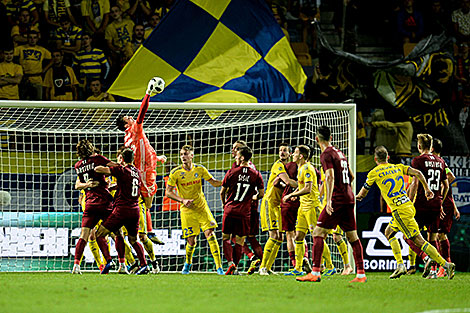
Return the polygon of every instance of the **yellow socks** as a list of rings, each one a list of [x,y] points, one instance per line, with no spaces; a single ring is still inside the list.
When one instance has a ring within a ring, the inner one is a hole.
[[[393,237],[389,239],[389,242],[396,261],[397,261],[397,264],[403,264],[403,260],[402,258],[400,245],[396,237]]]
[[[88,244],[97,265],[99,268],[103,263],[103,262],[101,258],[100,251],[99,247],[96,241],[97,240],[89,240]]]
[[[341,240],[336,243],[339,251],[341,255],[343,262],[344,266],[349,265],[349,259],[347,243],[343,237]]]
[[[192,259],[195,248],[197,245],[197,243],[196,242],[194,246],[189,245],[189,243],[187,243],[186,246],[186,263],[188,264],[192,264]]]
[[[411,266],[415,266],[416,262],[416,258],[417,256],[415,252],[410,248],[409,251],[409,255],[408,257],[409,261],[409,265]]]
[[[149,237],[145,237],[145,241],[141,241],[145,249],[149,256],[150,260],[154,261],[155,260],[155,256],[152,242],[147,238]]]
[[[266,268],[267,266],[268,261],[272,253],[274,246],[274,239],[273,239],[269,237],[266,243],[264,248],[262,261],[260,267],[261,268]]]
[[[305,253],[305,245],[303,240],[301,241],[295,241],[295,256],[296,264],[295,269],[298,271],[302,271],[303,262],[303,258]]]
[[[134,256],[133,256],[131,248],[127,242],[127,241],[124,240],[125,246],[125,258],[128,266],[134,264],[135,260]]]
[[[437,249],[428,242],[424,242],[426,243],[421,247],[421,250],[425,252],[431,259],[435,261],[441,266],[445,266],[446,262],[438,252]]]
[[[272,240],[274,241],[274,245],[270,257],[267,262],[266,267],[269,271],[270,270],[277,256],[279,250],[282,243],[282,241],[276,240]]]
[[[324,256],[322,256],[325,262],[326,268],[329,269],[333,269],[334,267],[331,258],[331,253],[328,245],[325,240],[324,244],[323,255]]]
[[[220,248],[214,234],[213,234],[208,238],[207,238],[210,248],[212,256],[213,256],[215,264],[216,264],[216,269],[220,268],[222,265],[221,257],[220,252]]]

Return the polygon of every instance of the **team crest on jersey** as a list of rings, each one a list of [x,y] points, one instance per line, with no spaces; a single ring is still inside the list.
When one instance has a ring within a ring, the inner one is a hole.
[[[279,167],[279,171],[282,171],[282,167]]]
[[[310,173],[306,173],[306,177],[309,178],[310,177]]]
[[[196,178],[199,176],[198,173],[195,173],[194,176]]]
[[[180,171],[181,179],[185,179],[185,174],[187,173],[181,172]]]

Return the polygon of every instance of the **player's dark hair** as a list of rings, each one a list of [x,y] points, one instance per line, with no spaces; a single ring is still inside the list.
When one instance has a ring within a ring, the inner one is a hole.
[[[329,141],[331,137],[331,132],[328,126],[322,125],[324,126],[319,127],[317,131],[317,135],[320,140],[325,141]]]
[[[77,154],[79,158],[84,159],[89,157],[95,152],[95,148],[92,142],[87,139],[83,139],[79,141],[76,146]]]
[[[280,145],[279,143],[279,148],[284,146],[287,147],[288,147],[289,152],[292,152],[292,148],[288,143],[284,142],[283,141]]]
[[[304,158],[307,162],[309,160],[310,152],[310,148],[308,146],[304,145],[300,145],[296,147],[298,148],[300,153]]]
[[[121,154],[122,156],[122,151],[127,148],[127,147],[123,145],[119,147],[116,153],[116,157],[120,156]]]
[[[418,134],[417,137],[418,142],[422,149],[427,150],[431,149],[431,148],[433,144],[433,137],[429,134]]]
[[[381,146],[377,146],[375,149],[374,155],[378,162],[386,162],[388,157],[388,152],[386,148],[387,147]]]
[[[34,34],[38,35],[39,37],[39,32],[38,31],[33,29],[29,29],[27,32],[27,35]]]
[[[180,149],[184,150],[194,152],[194,150],[193,146],[192,146],[188,144],[186,145],[185,145]]]
[[[116,121],[116,125],[119,130],[124,131],[126,130],[126,126],[125,128],[126,122],[124,121],[124,117],[127,115],[121,115],[117,117]]]
[[[239,152],[242,157],[243,155],[243,157],[246,162],[250,160],[252,156],[252,149],[247,146],[243,146],[239,148],[238,151]]]
[[[121,153],[122,158],[125,163],[130,164],[134,161],[134,154],[133,150],[129,148],[125,148]]]
[[[439,154],[441,154],[443,146],[442,141],[439,139],[435,138],[434,137],[432,146],[433,148],[433,152]]]

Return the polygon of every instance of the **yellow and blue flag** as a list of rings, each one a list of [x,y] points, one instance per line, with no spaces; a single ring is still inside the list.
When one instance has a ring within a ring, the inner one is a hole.
[[[123,69],[109,90],[113,94],[133,99],[141,99],[145,92],[148,80],[155,76],[161,77],[167,82],[164,92],[152,98],[152,101],[179,102],[253,102],[273,103],[297,102],[304,91],[306,76],[281,29],[275,20],[270,9],[264,0],[177,0],[172,8]]]

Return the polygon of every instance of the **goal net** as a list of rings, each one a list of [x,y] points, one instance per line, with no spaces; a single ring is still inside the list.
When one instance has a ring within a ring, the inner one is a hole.
[[[72,269],[76,243],[79,238],[82,212],[78,202],[79,192],[74,189],[76,175],[73,167],[77,160],[75,146],[80,139],[89,138],[110,160],[115,160],[117,150],[124,142],[124,134],[115,127],[115,119],[123,114],[136,118],[140,103],[46,102],[18,102],[0,101],[0,164],[1,168],[0,205],[0,271],[64,271]],[[283,141],[292,145],[307,144],[315,147],[312,163],[318,168],[320,151],[314,139],[317,126],[326,125],[332,129],[333,143],[346,154],[355,172],[355,104],[201,104],[151,103],[144,121],[144,130],[158,154],[165,154],[168,158],[166,165],[160,165],[157,169],[158,190],[151,211],[153,231],[165,244],[153,246],[162,271],[180,271],[185,260],[185,240],[181,238],[182,233],[178,207],[164,198],[165,179],[172,167],[180,165],[179,150],[185,144],[191,144],[195,149],[194,162],[204,165],[217,179],[222,179],[234,161],[231,155],[231,148],[234,140],[245,140],[254,152],[252,161],[261,172],[266,184],[271,166],[278,158],[278,145]],[[207,242],[201,233],[194,256],[192,271],[212,272],[215,266]],[[211,210],[219,225],[216,235],[222,250],[221,233],[223,209],[219,194],[220,190],[204,181],[203,190]],[[286,245],[284,242],[273,267],[273,271],[287,271],[291,266]],[[81,265],[84,270],[98,270],[87,245]],[[341,270],[343,264],[335,244],[330,237],[328,240],[335,266]],[[250,262],[246,256],[240,262],[240,270],[247,270]],[[260,232],[258,239],[263,247],[267,239],[267,234]],[[110,241],[112,255],[117,255],[112,240]],[[307,238],[311,254],[311,239],[309,234]]]

